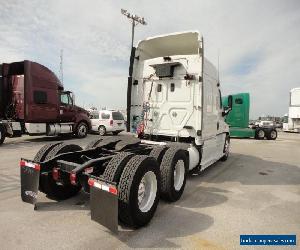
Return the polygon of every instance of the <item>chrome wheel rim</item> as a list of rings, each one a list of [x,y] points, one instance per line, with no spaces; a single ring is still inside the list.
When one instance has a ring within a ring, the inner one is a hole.
[[[276,132],[274,131],[271,132],[271,137],[272,139],[276,138]]]
[[[139,209],[143,212],[148,212],[152,207],[154,203],[156,197],[157,191],[157,181],[156,176],[153,171],[149,171],[145,173],[145,174],[141,180],[141,181],[138,188],[138,203]]]
[[[185,165],[183,160],[178,160],[175,166],[174,171],[174,189],[177,191],[179,191],[183,185],[184,181],[185,171]]]
[[[105,132],[105,128],[101,126],[99,129],[99,133],[100,135],[104,135],[106,131]]]
[[[258,136],[261,138],[263,138],[265,134],[263,130],[259,130]]]
[[[81,125],[78,130],[78,134],[81,136],[85,136],[87,131],[87,129],[85,125]]]

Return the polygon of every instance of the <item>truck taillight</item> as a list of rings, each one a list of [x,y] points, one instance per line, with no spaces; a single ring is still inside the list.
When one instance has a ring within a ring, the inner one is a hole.
[[[27,167],[32,168],[38,171],[40,171],[41,167],[40,164],[26,161],[25,160],[21,160],[20,163],[20,167]]]
[[[57,168],[53,168],[52,172],[52,176],[55,181],[57,181],[59,178],[59,169]]]
[[[76,185],[77,184],[76,181],[76,173],[73,173],[73,171],[70,175],[70,181],[72,185]]]
[[[20,163],[20,167],[22,167],[26,166],[26,162],[23,160],[21,160]]]
[[[110,126],[113,126],[113,120],[110,120]]]

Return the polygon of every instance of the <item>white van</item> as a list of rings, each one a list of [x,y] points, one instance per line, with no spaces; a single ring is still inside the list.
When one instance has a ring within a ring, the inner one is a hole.
[[[96,110],[92,110],[90,113],[90,117],[92,125],[92,131],[97,132],[101,135],[104,135],[109,132],[112,132],[113,135],[116,135],[121,132],[125,130],[125,123],[124,118],[121,112],[113,110],[99,110],[101,111]]]

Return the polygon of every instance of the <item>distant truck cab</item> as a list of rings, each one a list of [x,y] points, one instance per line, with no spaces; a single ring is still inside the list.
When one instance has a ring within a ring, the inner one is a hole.
[[[262,140],[262,139],[266,138],[269,140],[275,140],[277,137],[277,131],[273,122],[271,121],[264,121],[258,122],[253,125],[249,125],[250,96],[249,93],[240,93],[232,95],[232,109],[230,113],[226,117],[226,122],[230,128],[230,137],[247,138],[253,138]],[[223,105],[227,105],[227,96],[222,99]]]
[[[287,132],[291,132],[300,133],[300,87],[296,88],[291,89],[290,94],[290,98],[289,113],[284,116],[283,131]]]
[[[79,137],[85,137],[91,126],[87,111],[75,105],[75,98],[73,93],[69,91],[65,91],[59,80],[52,71],[40,64],[29,61],[20,61],[22,62],[4,63],[0,65],[0,144],[3,142],[6,136],[12,137],[19,136],[23,134],[36,135],[49,135],[49,136],[74,133]]]

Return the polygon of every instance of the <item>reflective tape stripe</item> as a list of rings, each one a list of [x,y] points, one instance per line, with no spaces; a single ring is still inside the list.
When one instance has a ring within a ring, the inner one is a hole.
[[[101,185],[102,190],[109,192],[109,186],[103,185]]]
[[[113,194],[116,195],[118,194],[117,188],[116,187],[104,184],[101,182],[97,182],[97,181],[93,179],[89,179],[88,182],[89,185],[92,186],[93,186],[102,190]]]
[[[36,163],[28,162],[27,162],[23,160],[21,160],[20,163],[20,167],[27,167],[34,168],[36,170],[40,170],[40,165]]]
[[[102,189],[102,185],[100,183],[96,182],[95,183],[94,181],[93,186],[97,188]]]

